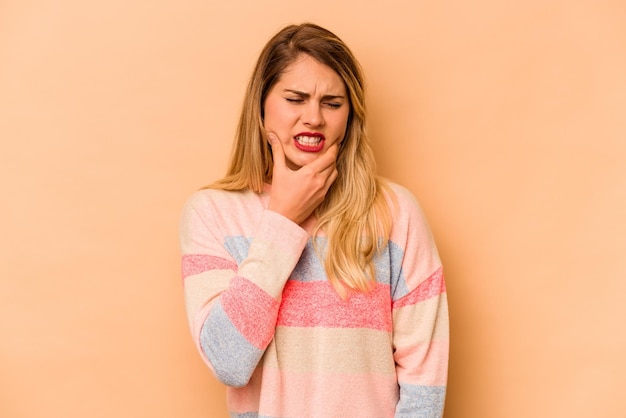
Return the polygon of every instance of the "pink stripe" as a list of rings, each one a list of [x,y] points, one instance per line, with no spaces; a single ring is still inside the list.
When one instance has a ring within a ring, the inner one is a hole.
[[[442,267],[440,267],[426,280],[421,283],[411,292],[393,303],[393,308],[396,309],[408,305],[412,305],[438,295],[446,291]]]
[[[248,341],[259,349],[265,349],[273,337],[276,321],[276,316],[279,303],[259,287],[248,280],[239,276],[235,276],[231,281],[229,288],[221,295],[221,305],[233,324]]]
[[[237,265],[233,262],[220,257],[202,254],[188,254],[182,256],[182,275],[183,279],[191,275],[198,274],[207,271],[218,269],[228,269],[237,270]]]
[[[238,414],[257,410],[261,416],[287,417],[392,417],[399,397],[398,386],[395,375],[357,374],[293,373],[267,368],[256,370],[249,384],[242,388],[228,388],[229,408]],[[348,388],[351,395],[346,397]],[[259,410],[259,397],[262,404]],[[259,389],[263,386],[263,392]]]
[[[419,344],[409,347],[397,347],[394,356],[397,362],[398,382],[416,385],[445,385],[447,378],[447,370],[449,350],[449,341],[447,340],[435,340]],[[411,365],[410,369],[403,368],[405,364]]]
[[[329,283],[324,281],[308,282],[301,282],[289,280],[284,288],[282,304],[279,312],[278,325],[304,327],[365,328],[375,329],[390,332],[392,328],[390,294],[389,285],[377,284],[370,293],[359,293],[355,292],[346,300],[342,300]]]

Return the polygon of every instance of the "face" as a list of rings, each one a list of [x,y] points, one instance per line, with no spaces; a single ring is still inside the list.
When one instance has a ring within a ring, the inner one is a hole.
[[[269,92],[264,103],[264,121],[266,132],[275,134],[282,143],[288,167],[296,170],[314,160],[333,144],[341,142],[345,136],[350,108],[349,99],[342,79],[334,70],[307,55],[302,55],[282,73],[278,81]]]

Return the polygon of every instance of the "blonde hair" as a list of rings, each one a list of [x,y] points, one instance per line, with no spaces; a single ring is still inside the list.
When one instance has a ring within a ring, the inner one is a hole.
[[[306,54],[334,70],[344,81],[349,98],[350,110],[345,137],[337,158],[338,176],[323,201],[314,212],[317,222],[313,232],[314,238],[322,230],[328,239],[323,256],[326,273],[330,282],[340,296],[345,298],[349,290],[365,292],[372,289],[375,282],[374,256],[387,245],[391,227],[391,212],[387,196],[393,196],[386,183],[375,174],[375,160],[365,129],[366,110],[364,80],[360,66],[346,45],[334,33],[314,24],[289,25],[272,37],[261,52],[249,83],[239,121],[234,148],[226,177],[206,187],[234,191],[250,190],[261,194],[265,182],[271,182],[273,163],[272,155],[263,126],[263,106],[267,95],[285,69],[301,55]]]

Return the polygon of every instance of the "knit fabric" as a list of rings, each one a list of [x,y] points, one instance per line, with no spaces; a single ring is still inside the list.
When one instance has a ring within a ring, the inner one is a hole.
[[[266,209],[269,198],[269,184],[263,193],[202,190],[192,195],[183,209],[180,232],[182,255],[182,269],[187,312],[192,336],[203,359],[219,380],[228,386],[228,407],[232,417],[246,418],[311,417],[352,417],[365,418],[396,417],[442,417],[445,396],[449,343],[447,302],[441,264],[428,226],[417,202],[407,190],[395,184],[390,185],[397,196],[389,245],[375,258],[376,284],[368,293],[352,292],[346,300],[340,298],[329,283],[310,235],[312,224],[297,225],[281,215]],[[317,236],[317,246],[323,251],[326,238]]]

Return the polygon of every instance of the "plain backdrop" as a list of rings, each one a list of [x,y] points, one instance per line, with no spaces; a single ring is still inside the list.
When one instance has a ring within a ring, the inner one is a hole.
[[[156,1],[0,0],[0,414],[3,418],[226,417],[224,388],[210,375],[193,346],[184,314],[177,232],[180,209],[191,192],[224,174],[247,79],[265,41],[285,24],[312,21],[334,30],[353,50],[368,75],[369,123],[381,174],[409,188],[420,200],[434,232],[445,267],[451,318],[451,356],[446,418],[626,418],[626,330],[623,324],[626,313],[626,3],[606,0],[452,1],[234,1],[166,0]]]

